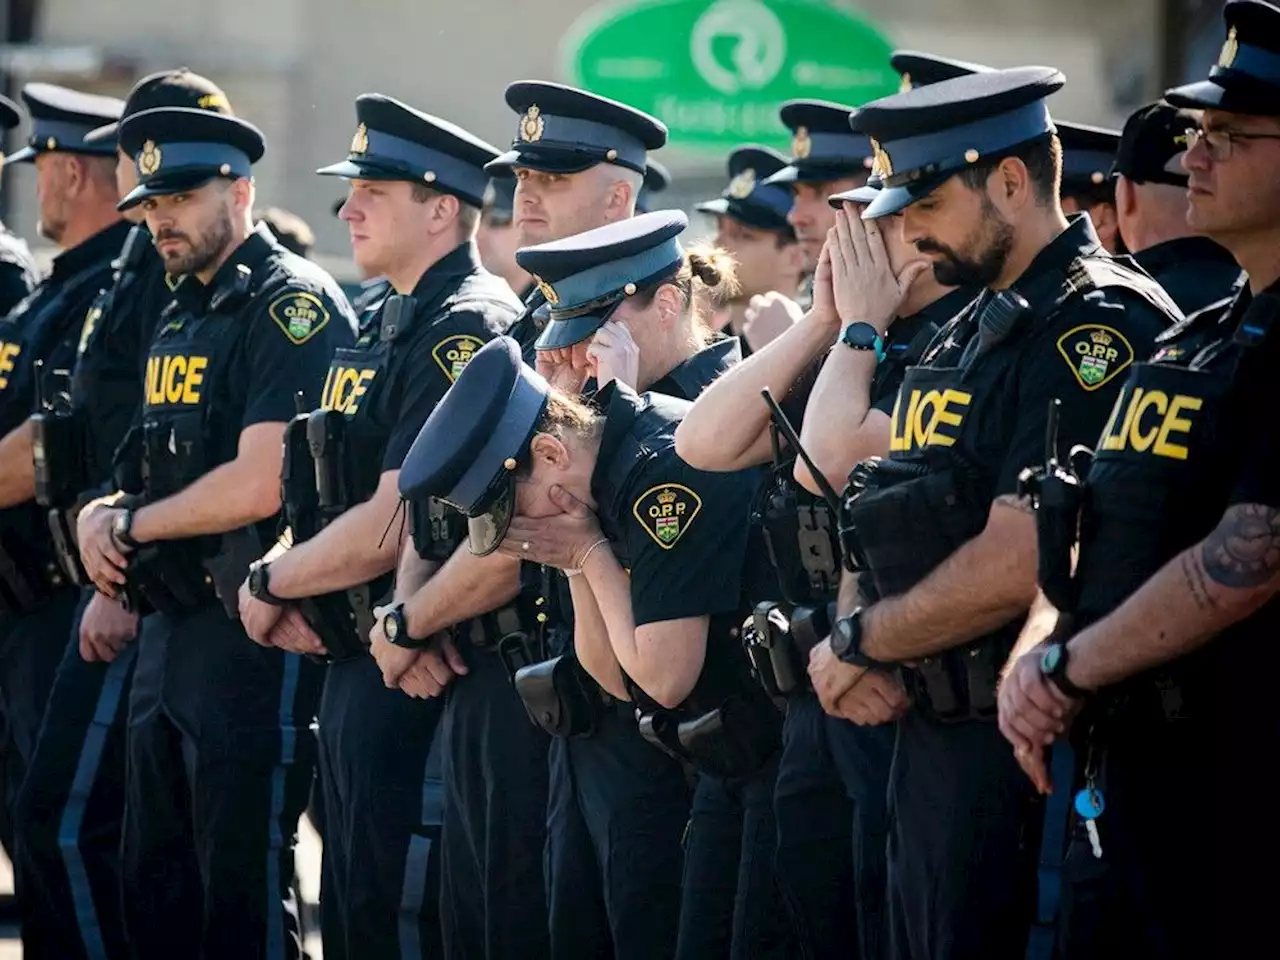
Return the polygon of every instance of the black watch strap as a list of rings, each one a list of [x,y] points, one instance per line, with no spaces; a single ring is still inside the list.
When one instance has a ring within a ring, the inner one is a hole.
[[[407,621],[404,612],[404,602],[398,602],[385,613],[382,621],[383,633],[390,644],[407,649],[423,649],[429,645],[429,639],[418,639],[410,636]]]
[[[1065,641],[1059,641],[1050,644],[1043,653],[1040,666],[1041,673],[1065,695],[1072,699],[1088,699],[1093,693],[1078,686],[1071,681],[1067,675],[1067,670],[1070,660],[1068,649]]]
[[[248,579],[249,594],[256,599],[275,606],[283,606],[288,602],[271,593],[269,579],[269,562],[260,562],[251,567]]]

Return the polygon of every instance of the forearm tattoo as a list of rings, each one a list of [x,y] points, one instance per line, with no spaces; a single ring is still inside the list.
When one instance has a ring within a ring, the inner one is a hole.
[[[1241,504],[1229,508],[1216,528],[1202,544],[1201,561],[1205,573],[1216,583],[1235,589],[1248,589],[1266,584],[1280,569],[1280,509],[1255,504]]]
[[[1194,601],[1199,610],[1207,610],[1215,608],[1217,604],[1209,592],[1204,571],[1193,555],[1184,553],[1181,560],[1181,572],[1189,595]]]
[[[1024,496],[1019,496],[1015,494],[1005,494],[997,497],[996,502],[1008,507],[1015,509],[1025,514],[1030,515],[1034,515],[1034,509],[1029,498]]]

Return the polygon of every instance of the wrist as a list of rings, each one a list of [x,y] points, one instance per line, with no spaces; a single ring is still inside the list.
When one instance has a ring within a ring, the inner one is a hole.
[[[250,566],[247,582],[249,593],[255,599],[273,606],[284,606],[284,600],[272,590],[274,569],[269,562],[259,561]]]
[[[130,535],[137,545],[141,545],[156,539],[159,532],[152,529],[154,513],[150,505],[144,505],[132,511],[132,519]]]
[[[383,635],[392,645],[406,649],[417,650],[426,648],[429,644],[429,638],[415,636],[410,627],[403,602],[396,602],[384,614],[382,618]]]
[[[831,642],[832,652],[844,663],[865,669],[884,668],[888,666],[871,656],[865,647],[867,621],[864,608],[858,608],[846,616],[838,618],[832,629]]]
[[[844,327],[839,341],[842,346],[856,353],[864,353],[874,357],[877,364],[885,358],[884,332],[876,324],[863,320],[854,320]]]
[[[1077,651],[1065,639],[1045,643],[1039,666],[1041,676],[1055,686],[1062,693],[1069,698],[1079,700],[1088,698],[1093,691],[1076,682],[1072,675],[1079,673],[1078,664],[1076,670],[1072,671],[1072,655]]]
[[[141,546],[135,534],[137,514],[133,510],[126,508],[113,508],[109,523],[110,535],[112,540],[119,549],[125,552],[131,552]]]

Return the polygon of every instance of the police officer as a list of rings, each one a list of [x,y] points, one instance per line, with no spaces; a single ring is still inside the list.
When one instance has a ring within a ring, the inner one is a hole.
[[[99,500],[81,512],[78,527],[82,563],[100,589],[148,603],[156,611],[143,618],[129,710],[126,799],[122,852],[126,928],[136,957],[184,955],[297,956],[300,950],[296,918],[289,909],[293,838],[314,770],[314,743],[308,727],[317,706],[321,669],[296,655],[250,644],[236,616],[236,594],[250,563],[277,532],[283,435],[298,393],[315,402],[333,349],[351,344],[354,319],[334,280],[313,264],[285,251],[264,227],[252,227],[252,166],[266,149],[262,133],[244,120],[199,109],[158,107],[128,117],[119,128],[119,145],[134,158],[140,185],[120,201],[124,210],[140,205],[168,273],[185,276],[161,317],[147,358],[141,418],[116,455],[122,498]]]
[[[763,181],[787,165],[787,159],[769,148],[751,145],[737,148],[728,157],[728,184],[720,197],[696,205],[695,209],[716,218],[716,244],[733,255],[738,265],[738,293],[730,300],[726,332],[738,337],[745,355],[765,345],[767,334],[782,331],[760,329],[755,342],[745,329],[746,307],[751,298],[775,291],[797,291],[804,272],[804,256],[788,218],[792,201],[789,191],[781,185],[765,185]]]
[[[504,279],[522,301],[526,301],[535,289],[534,280],[515,262],[515,253],[520,245],[519,233],[514,222],[514,194],[516,183],[513,177],[500,175],[492,177],[486,190],[476,240],[480,260],[486,270]]]
[[[1017,477],[1026,464],[1043,458],[1048,404],[1056,397],[1063,405],[1060,453],[1097,435],[1124,372],[1179,314],[1158,285],[1103,252],[1087,217],[1064,218],[1055,192],[1062,158],[1044,99],[1064,84],[1056,69],[1039,67],[976,73],[875,101],[859,110],[850,122],[876,140],[883,186],[862,215],[870,221],[902,211],[903,238],[929,256],[938,281],[981,284],[988,290],[940,331],[918,366],[907,371],[891,420],[888,460],[870,463],[847,492],[841,526],[853,530],[845,542],[848,564],[860,571],[860,605],[837,620],[831,640],[814,648],[808,671],[826,711],[860,723],[879,723],[878,696],[865,703],[860,683],[868,671],[898,664],[915,707],[899,720],[890,788],[889,901],[891,951],[895,957],[996,958],[1022,955],[1030,919],[1033,861],[1022,841],[1036,802],[994,724],[996,678],[1034,595],[1035,529],[1030,510],[1017,495]],[[855,257],[883,263],[885,251],[870,233]]]
[[[691,938],[693,910],[681,910],[680,838],[689,817],[689,788],[681,765],[651,745],[637,732],[629,703],[619,702],[593,678],[575,643],[574,606],[563,581],[551,580],[548,645],[558,660],[540,666],[546,672],[574,675],[588,705],[576,725],[544,724],[551,733],[547,871],[552,951],[554,956],[670,957],[698,950]],[[615,379],[642,391],[690,400],[741,358],[735,338],[709,343],[700,312],[708,289],[734,286],[731,260],[715,247],[684,250],[676,239],[688,223],[680,212],[659,211],[552,243],[520,249],[516,259],[538,279],[552,309],[538,344],[538,368],[554,386],[568,393],[593,392]],[[725,923],[703,931],[728,950],[734,881],[730,883]],[[692,878],[686,873],[686,894],[709,894],[707,876]],[[690,828],[689,850],[705,844],[705,828]],[[545,714],[517,683],[532,716]],[[736,882],[737,847],[729,865]],[[775,920],[766,909],[752,919]]]
[[[4,316],[19,302],[28,295],[38,280],[37,268],[25,242],[10,232],[4,225],[0,223],[0,316]],[[0,95],[0,130],[6,131],[16,128],[21,122],[23,114],[21,108],[9,98]]]
[[[1280,741],[1270,689],[1276,666],[1277,517],[1276,426],[1263,416],[1274,380],[1280,285],[1280,187],[1274,175],[1280,151],[1280,7],[1238,0],[1225,6],[1227,39],[1208,79],[1166,92],[1172,107],[1204,111],[1188,132],[1184,165],[1189,173],[1188,227],[1224,243],[1248,274],[1248,285],[1226,311],[1204,310],[1160,346],[1151,363],[1135,366],[1100,437],[1084,493],[1079,559],[1069,597],[1075,600],[1048,641],[1017,659],[1001,693],[1001,725],[1041,790],[1050,787],[1040,751],[1069,725],[1079,767],[1053,779],[1053,791],[1069,795],[1077,823],[1066,867],[1068,886],[1061,956],[1072,958],[1236,956],[1252,952],[1270,927],[1271,887],[1257,879],[1256,864],[1273,862],[1280,844],[1268,792],[1250,788],[1258,758],[1273,755]]]
[[[1061,196],[1064,213],[1069,215],[1079,212],[1087,213],[1105,249],[1114,254],[1126,252],[1119,232],[1116,207],[1115,184],[1110,175],[1120,140],[1120,132],[1092,125],[1056,121],[1063,157]]]
[[[655,159],[649,158],[646,163],[642,186],[636,200],[636,213],[647,213],[653,208],[653,202],[658,194],[669,188],[672,181],[671,175],[667,168]]]
[[[81,566],[73,537],[78,506],[110,489],[112,456],[141,405],[144,353],[177,279],[167,274],[137,208],[125,214],[133,224],[111,278],[82,318],[68,402],[40,411],[35,430],[39,445],[37,498],[54,532],[59,564],[68,580],[83,586],[81,614],[76,618],[55,678],[39,740],[19,798],[17,814],[22,841],[15,866],[21,878],[24,950],[30,957],[124,957],[127,949],[118,905],[120,832],[124,803],[124,747],[126,708],[136,649],[137,614],[92,587]],[[138,82],[124,104],[124,117],[158,106],[191,106],[225,113],[231,110],[224,93],[211,81],[184,69],[152,74]],[[119,196],[127,195],[137,184],[133,158],[117,147],[116,179]],[[118,123],[92,130],[86,140],[111,147],[116,142]]]
[[[1119,233],[1134,259],[1161,284],[1187,315],[1232,295],[1242,276],[1238,264],[1226,249],[1207,237],[1195,234],[1187,222],[1187,174],[1181,163],[1186,151],[1187,130],[1197,127],[1194,114],[1160,101],[1140,108],[1126,121],[1112,171]]]
[[[42,398],[59,403],[67,387],[54,372],[72,368],[82,321],[99,290],[110,281],[112,261],[119,253],[128,231],[115,208],[118,198],[111,157],[113,145],[87,144],[84,138],[92,129],[118,117],[123,102],[44,84],[28,84],[21,93],[33,120],[28,145],[5,161],[36,163],[41,231],[60,248],[49,276],[0,321],[0,664],[0,688],[7,725],[9,777],[6,805],[12,803],[33,752],[46,701],[80,595],[57,565],[52,538],[43,513],[35,501],[34,434],[29,418]]]
[[[450,686],[441,723],[446,797],[442,835],[442,923],[446,955],[454,957],[546,956],[546,900],[542,861],[546,837],[547,736],[530,722],[509,677],[522,656],[538,657],[529,646],[538,631],[535,604],[543,579],[531,563],[523,572],[506,556],[475,557],[463,548],[403,604],[404,636],[425,639],[454,624],[488,614],[491,631],[458,648],[469,671],[465,682],[450,687],[457,675],[435,644],[423,651],[388,644],[379,621],[375,623],[371,649],[388,684],[407,684],[418,695],[436,695]],[[516,225],[524,244],[550,240],[632,216],[648,151],[664,144],[667,129],[652,117],[621,104],[557,84],[523,81],[508,86],[507,101],[519,117],[512,148],[486,167],[491,176],[515,168]],[[543,295],[538,291],[509,332],[524,346],[529,362],[545,316]],[[397,579],[425,575],[416,549],[403,556]],[[512,636],[505,648],[490,641],[495,628],[499,637]]]
[[[299,475],[325,519],[319,529],[300,530],[308,498],[286,494],[294,528],[294,547],[255,566],[241,592],[240,614],[252,639],[269,643],[286,602],[309,596],[303,614],[324,644],[296,651],[332,655],[319,715],[320,774],[327,814],[321,906],[327,957],[434,957],[440,955],[438,864],[431,851],[439,837],[442,798],[439,774],[427,776],[427,764],[441,710],[439,699],[414,700],[386,687],[366,647],[373,605],[387,595],[399,543],[383,533],[396,510],[399,466],[427,416],[481,345],[507,328],[523,308],[504,282],[481,268],[473,240],[488,179],[482,168],[498,151],[456,126],[380,94],[365,94],[356,100],[357,128],[348,158],[318,172],[351,180],[351,192],[340,216],[350,225],[354,254],[363,272],[387,275],[397,293],[365,320],[354,348],[338,350],[331,363],[320,410],[311,414],[295,448],[286,475]],[[445,560],[461,540],[450,528],[432,532],[432,517],[424,511],[412,526],[424,552]],[[316,485],[316,477],[350,478],[343,483]],[[322,454],[306,439],[327,438]],[[444,643],[455,663],[459,659],[451,638]]]

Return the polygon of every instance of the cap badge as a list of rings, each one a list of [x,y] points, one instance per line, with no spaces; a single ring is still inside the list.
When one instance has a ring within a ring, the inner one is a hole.
[[[733,199],[742,200],[750,196],[756,185],[756,177],[754,169],[746,168],[732,178],[727,189],[728,196]]]
[[[140,175],[145,176],[151,176],[160,168],[162,161],[162,152],[154,141],[148,140],[144,144],[142,150],[137,159],[137,168]]]
[[[368,150],[369,144],[367,127],[364,123],[360,123],[351,141],[350,150],[351,154],[365,154]]]
[[[903,73],[898,93],[906,92],[914,88],[910,73]]]
[[[540,108],[535,104],[531,104],[522,118],[519,131],[521,140],[528,142],[534,142],[539,140],[543,137],[545,128],[545,120],[541,115]]]
[[[872,175],[883,180],[893,176],[893,171],[891,158],[878,141],[872,138],[871,143],[873,150]]]
[[[792,154],[795,159],[800,160],[808,158],[812,149],[812,141],[806,126],[798,126],[795,132],[792,143]]]
[[[560,298],[552,286],[538,276],[534,275],[534,279],[537,287],[544,297],[547,303],[554,307],[560,302]]]
[[[220,94],[212,93],[201,96],[197,102],[197,106],[202,109],[209,110],[229,110],[230,106],[225,97]]]
[[[1233,25],[1229,30],[1218,60],[1218,66],[1222,68],[1230,68],[1235,60],[1238,51],[1237,30]]]

